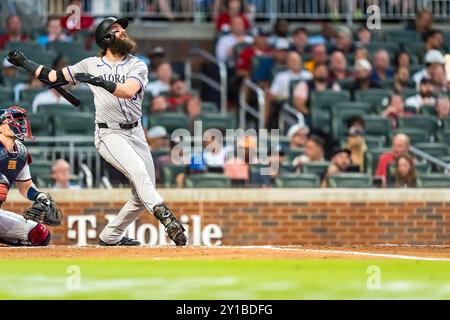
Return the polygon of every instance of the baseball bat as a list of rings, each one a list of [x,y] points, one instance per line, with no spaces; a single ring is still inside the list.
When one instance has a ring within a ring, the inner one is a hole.
[[[79,107],[81,103],[81,102],[78,97],[77,97],[70,92],[64,88],[60,87],[56,87],[52,89],[54,89],[64,98],[69,102],[76,107]]]

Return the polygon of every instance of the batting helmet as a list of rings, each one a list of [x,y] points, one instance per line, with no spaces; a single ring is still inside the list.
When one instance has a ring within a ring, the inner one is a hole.
[[[118,19],[114,17],[108,17],[101,22],[97,27],[95,33],[95,39],[97,44],[100,48],[105,49],[113,43],[115,39],[115,34],[109,30],[111,26],[115,23],[120,24],[125,30],[128,25],[128,20],[125,18],[120,18]]]

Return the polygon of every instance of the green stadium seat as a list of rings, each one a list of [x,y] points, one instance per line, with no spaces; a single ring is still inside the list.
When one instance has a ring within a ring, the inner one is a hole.
[[[285,174],[275,178],[274,183],[275,187],[280,188],[315,188],[320,187],[320,179],[317,175],[313,174]]]
[[[202,102],[201,109],[203,113],[218,113],[219,110],[217,104],[214,102]]]
[[[386,40],[392,43],[410,44],[411,42],[421,41],[420,37],[419,36],[415,31],[405,30],[387,30],[384,35]]]
[[[401,94],[404,101],[405,100],[410,97],[413,96],[417,95],[417,92],[415,88],[407,88],[403,89],[403,90]]]
[[[426,131],[430,136],[434,136],[436,132],[437,126],[437,121],[436,117],[425,115],[414,115],[416,116],[406,117],[400,117],[398,121],[399,127],[401,129],[413,129],[420,128]]]
[[[231,187],[231,180],[227,177],[221,174],[215,174],[208,173],[204,174],[196,174],[188,175],[185,180],[185,186],[188,188],[226,188]]]
[[[388,119],[378,115],[365,115],[364,114],[363,119],[365,123],[365,132],[367,135],[376,136],[383,136],[387,139],[389,138],[389,134],[391,130],[391,121]]]
[[[421,143],[430,142],[430,136],[427,131],[419,128],[401,128],[393,131],[393,136],[396,134],[402,133],[407,135],[410,139],[410,143],[413,144]]]
[[[3,101],[8,101],[13,100],[13,90],[9,88],[0,87],[0,102],[1,100],[3,105]]]
[[[427,174],[431,173],[431,166],[429,163],[425,162],[417,162],[416,165],[416,170],[419,175]],[[393,163],[391,163],[388,168],[388,172],[390,176],[394,177],[395,175],[395,164]]]
[[[371,175],[366,174],[354,173],[343,173],[341,174],[333,175],[328,178],[329,186],[333,188],[368,188],[372,187],[372,179]]]
[[[169,154],[170,150],[171,149],[166,148],[162,148],[162,149],[155,150],[151,150],[151,154],[154,161],[160,157],[165,155]]]
[[[67,42],[56,41],[49,43],[48,48],[48,49],[53,51],[55,52],[59,55],[67,56],[71,54],[72,52],[77,51],[84,51],[84,46],[83,42],[79,41]]]
[[[448,145],[443,143],[434,143],[431,142],[427,143],[418,143],[414,145],[416,148],[433,156],[439,158],[443,156],[449,155],[448,150]]]
[[[27,101],[30,103],[32,103],[36,95],[47,90],[46,88],[30,88],[21,91],[21,99],[19,100]],[[12,100],[12,97],[11,98]]]
[[[450,176],[442,174],[443,173],[430,173],[432,174],[427,174],[421,175],[418,177],[419,183],[420,186],[424,188],[450,188]]]
[[[437,115],[436,108],[433,106],[422,106],[421,109],[421,113],[425,115],[430,115],[436,117]]]
[[[22,73],[18,73],[14,76],[4,77],[4,83],[5,87],[7,87],[13,89],[17,84],[22,83],[27,83],[28,81],[29,75],[27,74]]]
[[[338,102],[332,106],[331,110],[332,114],[332,133],[335,138],[340,139],[344,136],[346,122],[351,118],[355,116],[362,116],[366,115],[371,112],[372,107],[369,103],[363,102]]]
[[[365,156],[365,171],[366,173],[374,175],[377,167],[379,158],[381,154],[385,152],[388,152],[392,149],[388,148],[379,148],[375,149],[370,149],[366,151]]]
[[[450,145],[450,129],[442,129],[444,130],[439,130],[437,133],[437,138],[438,142],[445,143],[448,145]]]
[[[379,106],[381,106],[383,99],[387,97],[392,94],[392,90],[388,89],[377,89],[373,89],[361,90],[357,90],[354,95],[355,102],[356,101],[367,102],[371,104],[372,106],[378,110]]]
[[[312,126],[320,128],[326,132],[331,134],[331,113],[330,108],[333,104],[337,102],[350,101],[350,92],[345,90],[341,91],[326,90],[321,92],[312,92],[310,105],[311,119]]]
[[[391,58],[393,58],[395,54],[399,49],[399,43],[397,42],[390,42],[386,41],[380,42],[373,41],[366,45],[367,50],[370,54],[374,54],[377,50],[381,49],[385,49],[389,53]]]
[[[158,125],[165,127],[170,133],[179,128],[189,129],[189,123],[188,119],[185,114],[179,113],[172,113],[166,112],[168,113],[162,113],[154,114],[150,115],[149,120],[149,128]]]
[[[175,185],[175,180],[177,175],[181,173],[186,173],[187,171],[187,165],[167,165],[162,168],[162,178],[164,186],[164,187],[168,188],[176,186]]]
[[[385,147],[386,145],[386,141],[387,141],[385,136],[381,135],[377,136],[367,135],[363,138],[365,138],[366,145],[368,149],[381,148]]]
[[[33,179],[34,179],[38,176],[46,175],[45,176],[51,175],[51,172],[52,162],[48,161],[42,161],[36,160],[32,162],[32,165],[30,165],[30,172]]]
[[[347,78],[345,79],[337,80],[336,83],[340,86],[341,90],[350,90],[352,88],[354,81],[352,78]]]
[[[94,119],[91,114],[79,112],[74,114],[66,115],[55,114],[53,118],[55,136],[93,136],[95,129]]]
[[[79,113],[80,109],[72,105],[68,104],[41,104],[43,105],[38,105],[37,110],[38,113],[54,114],[65,113]]]
[[[203,130],[206,130],[211,128],[220,130],[233,129],[236,127],[234,119],[232,115],[228,114],[224,115],[215,113],[204,113],[199,116],[196,120],[197,122],[198,120],[202,121],[202,126]]]
[[[41,113],[37,113],[35,114],[31,113],[28,115],[30,121],[31,129],[33,136],[52,136],[53,134],[53,124],[48,114]]]
[[[305,173],[314,174],[320,177],[324,175],[327,169],[330,164],[330,162],[326,161],[318,161],[316,162],[312,162],[303,164],[302,169],[302,173]]]
[[[304,149],[302,148],[289,148],[285,153],[285,157],[287,162],[292,162],[296,157],[304,154]]]

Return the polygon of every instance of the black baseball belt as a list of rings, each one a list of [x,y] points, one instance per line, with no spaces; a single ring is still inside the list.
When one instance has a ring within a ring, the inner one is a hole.
[[[134,128],[138,126],[139,122],[137,120],[136,122],[130,123],[121,123],[117,124],[121,129],[125,129],[126,130]],[[109,125],[106,123],[97,123],[98,127],[101,128],[114,128],[114,126]]]

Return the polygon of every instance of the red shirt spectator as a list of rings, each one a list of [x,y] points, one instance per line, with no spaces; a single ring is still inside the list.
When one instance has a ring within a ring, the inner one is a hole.
[[[243,50],[238,61],[237,65],[238,69],[249,71],[251,70],[252,60],[254,56],[259,55],[268,55],[272,52],[271,48],[268,48],[262,51],[252,46],[247,48]]]
[[[389,151],[380,155],[376,171],[376,176],[381,177],[387,177],[387,171],[389,164],[393,163],[395,159],[393,153]]]
[[[216,28],[218,32],[228,32],[230,29],[231,19],[231,15],[227,12],[219,16],[219,17],[216,23]],[[241,16],[244,22],[245,28],[247,30],[251,29],[251,24],[248,18],[243,14],[238,15]]]
[[[28,40],[28,37],[23,34],[22,33],[22,22],[19,16],[17,15],[11,15],[7,17],[6,22],[6,32],[5,34],[0,36],[0,49],[3,50],[5,46],[8,42],[22,42]]]

